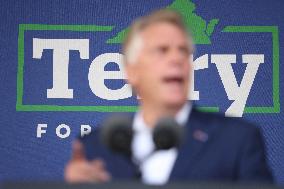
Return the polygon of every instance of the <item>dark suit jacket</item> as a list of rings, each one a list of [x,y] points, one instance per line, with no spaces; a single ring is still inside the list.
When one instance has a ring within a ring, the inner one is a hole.
[[[260,131],[254,126],[235,118],[227,118],[217,114],[199,112],[193,107],[185,128],[185,132],[186,136],[184,141],[178,150],[178,155],[169,179],[169,181],[224,181],[228,182],[235,181],[256,182],[261,181],[272,182],[272,178],[271,173],[267,165],[265,149]],[[111,174],[113,179],[121,179],[126,180],[134,178],[137,169],[130,159],[119,154],[113,153],[102,144],[100,139],[98,129],[89,135],[81,140],[85,148],[85,152],[88,159],[100,158],[105,161],[107,169]]]

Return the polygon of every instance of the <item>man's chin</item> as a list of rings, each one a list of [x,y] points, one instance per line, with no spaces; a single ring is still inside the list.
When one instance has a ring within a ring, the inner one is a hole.
[[[175,109],[177,108],[181,108],[187,101],[187,99],[185,98],[167,98],[169,99],[165,99],[165,102],[164,100],[166,107]]]

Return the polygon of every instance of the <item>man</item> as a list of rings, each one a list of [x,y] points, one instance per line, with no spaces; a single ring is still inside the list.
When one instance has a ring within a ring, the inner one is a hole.
[[[149,184],[164,184],[170,181],[263,181],[272,181],[271,174],[267,166],[263,141],[260,133],[256,127],[237,119],[223,117],[219,115],[198,112],[192,104],[187,101],[190,74],[192,70],[189,60],[193,52],[192,40],[187,31],[180,17],[177,13],[167,10],[161,10],[139,19],[132,25],[124,43],[125,69],[129,82],[140,97],[140,108],[133,118],[133,129],[135,133],[132,143],[132,156],[143,163],[139,166],[142,182]],[[116,179],[130,179],[135,177],[137,171],[133,162],[122,155],[113,153],[99,141],[98,130],[88,136],[73,143],[73,155],[65,170],[65,179],[69,182],[104,182]],[[179,124],[185,128],[186,138],[179,148],[158,151],[151,154],[154,149],[154,144],[152,138],[152,132],[156,122],[162,117],[174,117]]]

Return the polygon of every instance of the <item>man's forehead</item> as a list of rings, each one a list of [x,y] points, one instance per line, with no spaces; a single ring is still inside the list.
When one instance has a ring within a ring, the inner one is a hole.
[[[161,42],[172,41],[172,39],[167,37],[169,37],[170,34],[173,37],[175,37],[176,42],[191,43],[190,39],[186,31],[183,30],[177,26],[173,24],[166,22],[157,22],[159,23],[155,23],[148,26],[140,33],[142,38],[144,42]]]
[[[164,22],[156,22],[158,23],[153,23],[147,26],[133,34],[131,39],[125,49],[126,61],[128,64],[137,63],[137,57],[140,57],[141,53],[145,50],[151,48],[155,48],[161,46],[168,46],[172,45],[179,46],[183,46],[188,49],[189,52],[192,53],[194,48],[193,49],[193,44],[191,36],[185,30],[178,26],[172,23]]]

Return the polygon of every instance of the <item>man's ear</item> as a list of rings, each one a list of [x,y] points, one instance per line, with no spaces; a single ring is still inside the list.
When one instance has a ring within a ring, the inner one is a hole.
[[[127,82],[133,87],[135,87],[137,85],[138,79],[137,65],[133,64],[128,64],[125,66],[125,70],[127,78]]]

